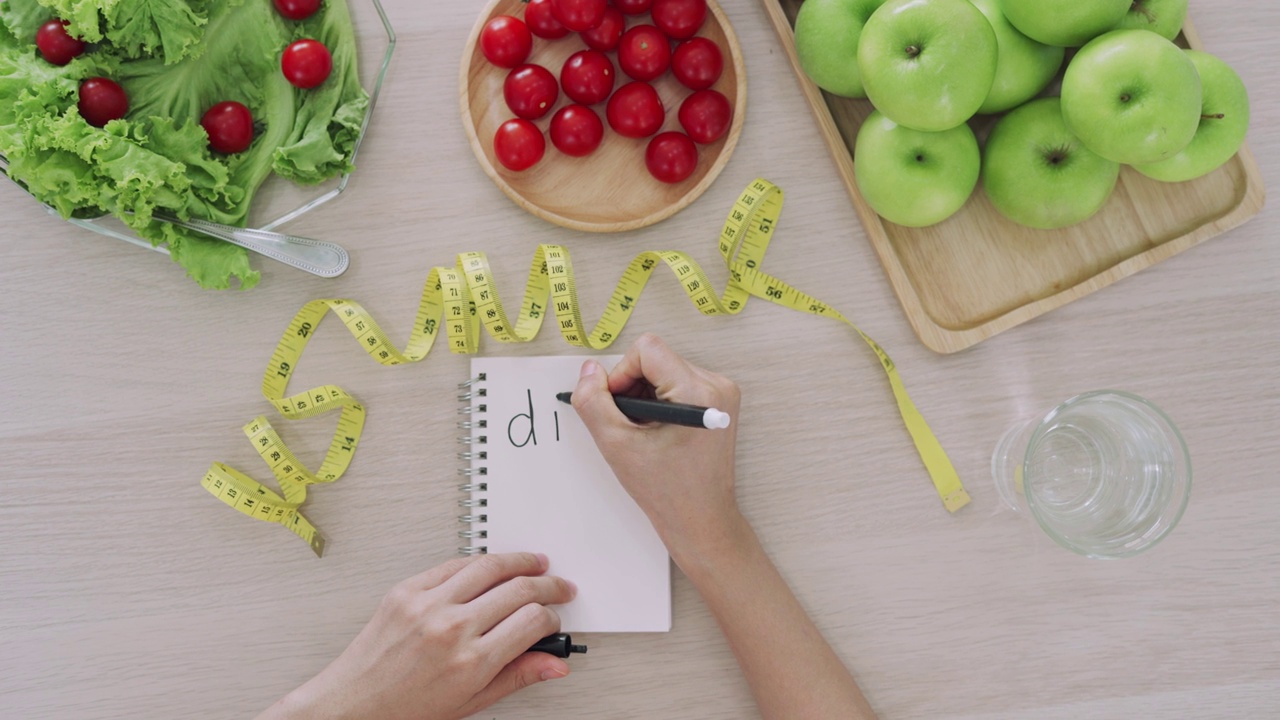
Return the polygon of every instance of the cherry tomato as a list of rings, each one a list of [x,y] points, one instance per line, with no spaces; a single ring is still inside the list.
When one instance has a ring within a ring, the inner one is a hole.
[[[282,71],[287,80],[296,87],[304,89],[313,88],[323,83],[329,76],[332,70],[332,58],[328,48],[318,41],[311,39],[304,39],[293,42],[284,50],[281,60]]]
[[[672,39],[684,39],[692,37],[704,23],[707,11],[706,0],[653,0],[651,11],[652,22]]]
[[[698,155],[696,145],[689,137],[679,132],[669,131],[655,136],[648,144],[645,154],[646,165],[651,175],[660,181],[666,183],[678,183],[688,178],[696,168]]]
[[[645,82],[635,81],[621,87],[609,98],[606,113],[609,125],[615,132],[626,137],[641,138],[651,136],[660,129],[665,119],[664,110],[658,94],[652,86]]]
[[[533,64],[525,64],[516,68],[509,73],[504,83],[504,97],[508,106],[518,117],[530,120],[541,118],[550,111],[559,95],[559,88],[556,80],[550,71],[541,66]]]
[[[663,74],[669,68],[671,51],[668,38],[657,28],[651,25],[639,25],[628,30],[623,34],[618,47],[618,56],[619,64],[624,72],[635,80],[651,80]]]
[[[274,0],[274,6],[281,15],[292,20],[304,20],[316,13],[319,9],[321,4],[321,0]]]
[[[603,20],[607,6],[607,0],[551,0],[551,7],[552,13],[556,20],[567,29],[573,32],[583,32],[598,26]]]
[[[566,28],[552,15],[551,0],[529,0],[525,9],[525,21],[532,34],[545,39],[557,39],[568,35],[570,31]]]
[[[502,124],[495,135],[494,142],[494,151],[501,165],[513,171],[522,171],[536,164],[545,154],[545,139],[537,127],[530,120],[520,119],[511,119]]]
[[[613,5],[619,9],[622,13],[629,15],[635,15],[642,14],[649,11],[653,0],[613,0]]]
[[[588,155],[598,147],[602,140],[604,131],[603,124],[594,111],[587,107],[577,104],[571,104],[560,109],[553,117],[550,124],[549,132],[553,145],[564,154],[576,157]]]
[[[90,125],[100,128],[112,120],[121,119],[127,114],[129,106],[128,98],[122,87],[113,81],[105,78],[95,77],[84,80],[79,87],[78,109],[81,115]]]
[[[36,44],[43,58],[50,63],[59,66],[65,66],[73,59],[84,52],[85,43],[79,39],[72,37],[66,30],[67,22],[54,19],[44,23],[38,30],[36,34]]]
[[[614,87],[616,74],[611,60],[602,52],[595,50],[584,50],[573,54],[566,61],[561,70],[560,82],[566,95],[578,104],[591,105],[603,101],[608,98]]]
[[[250,146],[254,137],[253,119],[249,109],[241,103],[233,101],[224,101],[215,105],[204,114],[201,124],[208,135],[210,148],[218,153],[231,154],[242,152]]]
[[[683,101],[678,112],[678,118],[681,125],[690,138],[701,144],[709,144],[721,138],[728,130],[732,116],[731,105],[725,96],[714,90],[707,89],[695,92]]]
[[[710,87],[719,79],[723,69],[723,58],[719,47],[712,41],[704,37],[694,37],[678,45],[673,53],[671,63],[672,74],[684,85],[693,90],[702,90]]]
[[[592,29],[581,33],[581,37],[589,48],[602,51],[612,51],[617,47],[625,28],[625,19],[623,15],[617,8],[608,7],[600,24]]]
[[[488,21],[481,32],[480,38],[482,53],[494,65],[505,68],[513,68],[525,62],[532,49],[532,35],[527,25],[519,19],[505,15],[499,15]]]

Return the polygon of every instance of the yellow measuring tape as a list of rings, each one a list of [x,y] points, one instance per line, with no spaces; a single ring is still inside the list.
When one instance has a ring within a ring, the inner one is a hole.
[[[206,489],[232,507],[251,517],[280,523],[307,541],[318,556],[323,552],[325,537],[299,512],[309,485],[336,481],[348,468],[362,431],[366,411],[356,399],[337,386],[325,385],[287,397],[287,384],[310,338],[328,311],[339,318],[371,357],[383,365],[398,365],[426,358],[442,328],[452,353],[476,353],[482,327],[498,341],[513,343],[532,341],[549,313],[568,344],[598,350],[606,348],[619,336],[654,268],[663,263],[676,275],[695,307],[705,315],[731,315],[740,312],[751,295],[799,311],[835,319],[850,326],[877,355],[886,373],[905,424],[946,508],[953,513],[970,500],[944,450],[911,400],[888,353],[833,308],[759,270],[783,205],[783,191],[767,181],[757,178],[738,197],[722,229],[718,245],[731,275],[723,295],[717,296],[707,276],[697,263],[679,251],[643,252],[630,262],[594,329],[587,331],[582,317],[568,251],[559,245],[541,244],[533,257],[521,306],[513,324],[495,289],[486,255],[476,252],[459,254],[455,268],[433,267],[424,286],[413,332],[404,351],[397,349],[368,313],[351,299],[325,299],[309,302],[296,314],[273,354],[263,379],[263,395],[288,419],[304,418],[340,409],[337,431],[319,470],[311,472],[292,454],[262,415],[243,429],[280,484],[281,495],[222,463],[214,463],[201,482]]]

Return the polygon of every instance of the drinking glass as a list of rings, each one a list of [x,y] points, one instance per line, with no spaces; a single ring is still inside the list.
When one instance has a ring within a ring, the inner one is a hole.
[[[1178,429],[1163,411],[1143,398],[1122,391],[1104,390],[1077,395],[1058,405],[1042,417],[1023,421],[1008,430],[997,445],[991,461],[995,484],[1004,502],[1017,511],[1027,511],[1057,544],[1090,558],[1118,558],[1132,556],[1155,545],[1177,525],[1188,503],[1192,475],[1189,451]]]

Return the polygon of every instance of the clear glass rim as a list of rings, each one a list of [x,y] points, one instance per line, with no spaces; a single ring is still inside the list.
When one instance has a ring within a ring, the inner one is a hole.
[[[1185,439],[1175,423],[1163,410],[1146,398],[1124,391],[1105,389],[1082,393],[1067,399],[1046,413],[1037,423],[1028,441],[1022,462],[1024,482],[1026,477],[1025,469],[1031,458],[1032,450],[1043,436],[1051,420],[1060,413],[1083,402],[1102,396],[1119,396],[1148,410],[1163,424],[1170,435],[1176,439],[1186,471],[1180,482],[1181,500],[1169,523],[1157,534],[1138,546],[1120,552],[1100,554],[1071,541],[1054,531],[1043,519],[1032,493],[1023,493],[1031,515],[1044,532],[1058,545],[1087,557],[1105,559],[1132,557],[1154,547],[1179,524],[1189,502],[1193,471],[1190,454]]]

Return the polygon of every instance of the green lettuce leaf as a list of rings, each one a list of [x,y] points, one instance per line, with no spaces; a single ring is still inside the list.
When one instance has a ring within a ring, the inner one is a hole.
[[[36,33],[41,25],[52,17],[50,11],[34,0],[0,0],[0,24],[17,39],[30,42],[34,40]]]
[[[130,58],[138,58],[160,53],[166,64],[173,64],[188,56],[198,55],[208,19],[208,0],[134,0],[113,4],[105,11],[106,39]],[[233,5],[238,3],[218,3],[223,6]]]
[[[0,0],[0,17],[11,15],[4,22],[19,40],[31,40],[39,24],[55,17],[68,21],[70,33],[90,43],[110,42],[115,50],[128,58],[158,56],[171,64],[201,51],[205,27],[211,5],[226,5],[208,0]]]
[[[39,4],[46,8],[46,16],[59,18],[69,23],[68,28],[69,33],[88,42],[95,43],[104,39],[102,28],[106,13],[110,12],[120,0],[39,0]],[[25,40],[29,38],[19,38]]]
[[[215,103],[231,100],[245,104],[259,125],[253,143],[247,151],[215,160],[227,170],[232,192],[216,183],[202,182],[194,197],[160,203],[184,219],[193,216],[233,225],[246,224],[252,196],[272,171],[273,153],[293,132],[299,92],[279,72],[278,54],[288,41],[289,33],[270,2],[253,2],[239,7],[229,2],[216,9],[209,19],[208,32],[211,37],[236,38],[233,42],[213,43],[201,54],[171,66],[156,58],[122,62],[115,76],[133,101],[129,116],[147,118],[153,127],[177,118],[199,118]],[[204,147],[208,141],[201,130],[197,149],[182,141],[167,154],[184,159],[198,175],[208,174],[208,166],[194,160],[210,158]]]
[[[0,102],[0,152],[8,158],[10,175],[22,181],[32,195],[55,208],[63,216],[113,213],[152,244],[167,244],[172,258],[186,268],[189,275],[204,287],[227,288],[236,277],[242,289],[250,288],[259,280],[244,249],[152,220],[157,210],[182,216],[212,216],[211,208],[247,206],[245,189],[230,186],[230,170],[209,153],[207,135],[197,122],[189,121],[179,126],[171,118],[154,118],[149,121],[117,120],[100,129],[88,125],[75,109],[79,83],[84,77],[118,72],[120,67],[103,56],[84,56],[59,69],[7,43],[0,36],[0,97],[13,102]],[[243,217],[243,211],[227,217]]]
[[[27,27],[48,17],[32,0],[0,0],[0,21],[11,33],[0,32],[0,150],[8,159],[12,176],[65,217],[112,213],[147,240],[168,246],[171,255],[202,287],[227,288],[236,277],[242,289],[259,281],[244,249],[156,220],[158,214],[244,226],[256,191],[273,172],[303,183],[317,183],[348,170],[368,100],[356,74],[355,41],[345,0],[326,0],[325,12],[302,24],[285,23],[268,2],[185,0],[39,0],[63,12],[94,16],[107,32],[100,45],[61,68],[40,59]],[[255,140],[248,150],[231,156],[212,155],[199,120],[210,106],[229,99],[247,105],[256,120]],[[322,87],[304,92],[291,86],[279,71],[279,53],[298,33],[318,38],[333,51],[335,72]],[[97,129],[87,124],[76,110],[79,82],[91,76],[111,77],[123,86],[131,101],[128,116]],[[194,34],[167,34],[162,28],[194,28]]]
[[[297,116],[292,133],[275,152],[274,171],[301,184],[315,184],[352,169],[350,159],[368,107],[368,97],[360,83],[357,71],[355,36],[347,7],[342,1],[329,4],[325,13],[315,15],[295,27],[294,39],[307,38],[317,39],[330,49],[333,56],[334,72],[328,81],[316,89],[300,94]]]

